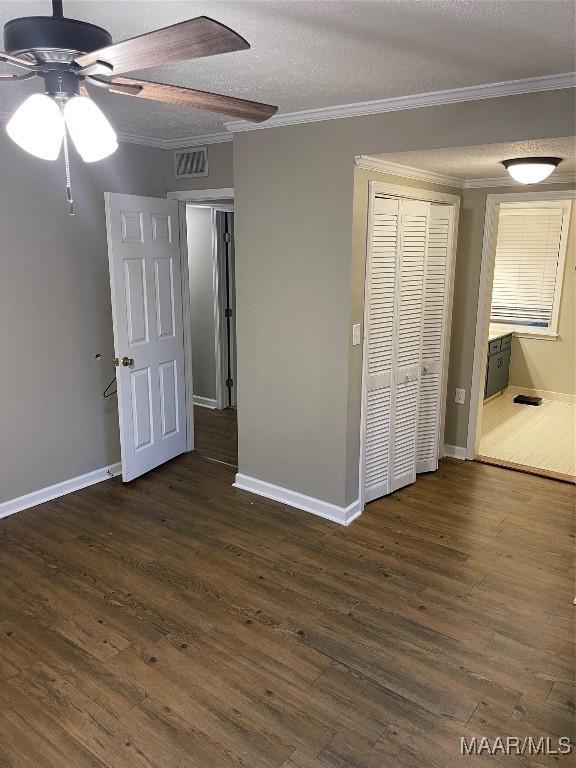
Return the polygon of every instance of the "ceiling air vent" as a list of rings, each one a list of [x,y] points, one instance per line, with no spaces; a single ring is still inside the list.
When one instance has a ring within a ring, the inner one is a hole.
[[[176,179],[182,179],[198,177],[206,177],[208,174],[208,158],[207,147],[195,147],[194,149],[184,150],[178,150],[174,152],[174,175]]]

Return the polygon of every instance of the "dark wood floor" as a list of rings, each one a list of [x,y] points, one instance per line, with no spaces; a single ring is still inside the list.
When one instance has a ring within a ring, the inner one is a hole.
[[[195,450],[203,456],[210,459],[226,463],[237,467],[237,418],[235,409],[214,410],[202,407],[194,407],[194,424]]]
[[[117,478],[0,521],[0,766],[14,768],[450,768],[484,762],[460,755],[460,736],[573,736],[574,693],[573,662],[574,489],[566,484],[475,463],[444,461],[438,473],[420,477],[416,484],[368,506],[363,516],[348,529],[232,488],[234,469],[190,453],[124,487]],[[569,765],[571,759],[539,756],[530,760],[500,756],[487,757],[488,766]]]

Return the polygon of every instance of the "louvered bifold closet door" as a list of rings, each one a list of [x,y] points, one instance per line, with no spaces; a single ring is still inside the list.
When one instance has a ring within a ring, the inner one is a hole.
[[[390,420],[391,396],[392,350],[394,327],[394,298],[398,241],[399,201],[376,198],[374,202],[370,252],[367,266],[366,371],[364,450],[364,500],[368,502],[390,492],[389,471]]]
[[[392,428],[390,467],[390,490],[392,491],[414,482],[416,478],[416,450],[421,352],[421,331],[423,312],[424,267],[427,237],[429,203],[402,199],[400,223],[400,242],[396,288],[396,320],[393,369]]]
[[[448,261],[452,223],[453,207],[449,205],[431,204],[428,225],[428,239],[424,275],[424,301],[422,331],[422,344],[420,394],[418,415],[417,452],[416,473],[435,471],[438,467],[441,412],[442,381],[444,364],[444,342],[447,300]]]

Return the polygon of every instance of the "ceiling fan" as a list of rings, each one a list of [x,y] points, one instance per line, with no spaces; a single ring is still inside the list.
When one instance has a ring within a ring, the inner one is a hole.
[[[114,44],[109,32],[96,25],[64,17],[62,0],[52,0],[53,15],[15,18],[4,25],[4,52],[0,52],[0,61],[23,71],[17,74],[0,74],[0,83],[16,83],[38,77],[43,80],[44,92],[30,95],[13,114],[6,127],[9,136],[26,151],[42,159],[57,160],[63,145],[70,213],[73,213],[69,168],[67,136],[69,135],[83,160],[93,162],[107,157],[117,149],[117,137],[106,116],[88,95],[87,85],[108,90],[112,93],[204,110],[260,123],[275,114],[277,107],[228,96],[121,76],[125,73],[159,65],[248,49],[250,44],[232,29],[203,15]]]

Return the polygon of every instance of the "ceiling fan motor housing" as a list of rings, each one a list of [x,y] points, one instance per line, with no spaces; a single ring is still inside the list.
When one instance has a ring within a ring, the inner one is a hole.
[[[37,16],[17,18],[6,23],[4,27],[4,50],[11,55],[24,57],[39,63],[57,62],[62,63],[70,62],[81,53],[87,53],[112,45],[112,37],[105,29],[89,23],[63,17],[49,17]]]
[[[84,79],[82,75],[76,74],[70,65],[79,54],[88,53],[111,45],[112,37],[105,29],[89,23],[63,17],[37,17],[14,18],[4,26],[4,48],[9,54],[25,58],[40,65],[38,73],[44,80],[47,93],[54,95],[65,93],[68,97],[78,93],[80,80]]]

